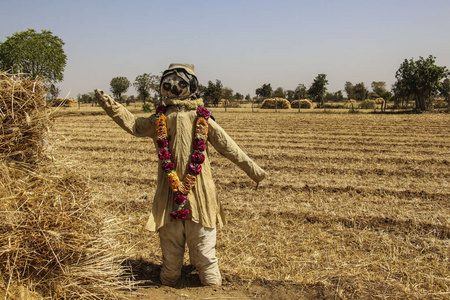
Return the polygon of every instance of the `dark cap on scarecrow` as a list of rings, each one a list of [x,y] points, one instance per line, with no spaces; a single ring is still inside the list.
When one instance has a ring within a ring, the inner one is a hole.
[[[173,70],[180,69],[184,70],[187,73],[196,77],[196,75],[194,70],[194,66],[195,65],[191,64],[173,63],[169,65],[168,69],[163,72],[163,77],[168,74],[165,73],[172,73]]]

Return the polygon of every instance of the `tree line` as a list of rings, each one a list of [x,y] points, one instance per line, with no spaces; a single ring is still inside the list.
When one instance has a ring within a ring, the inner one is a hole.
[[[317,103],[319,108],[326,102],[339,102],[345,100],[344,91],[347,99],[361,100],[382,98],[386,101],[394,101],[397,106],[405,106],[410,100],[414,100],[416,111],[424,111],[429,109],[433,98],[438,95],[444,97],[447,103],[447,107],[450,108],[450,87],[449,72],[446,66],[436,66],[434,55],[427,58],[421,57],[417,60],[411,59],[405,59],[395,74],[396,80],[389,91],[384,81],[372,81],[370,88],[363,82],[354,84],[349,81],[345,82],[344,89],[333,93],[327,91],[328,82],[326,74],[318,74],[308,88],[303,84],[298,84],[295,90],[287,90],[279,86],[274,91],[270,83],[265,83],[255,90],[256,97],[252,98],[249,94],[244,97],[241,93],[236,93],[229,87],[223,87],[222,82],[218,79],[214,82],[209,80],[206,86],[200,85],[198,92],[207,104],[217,106],[223,98],[230,102],[243,100],[260,102],[264,99],[277,97],[286,99],[291,102],[295,100],[309,99]],[[159,86],[160,76],[146,73],[136,77],[132,84],[126,77],[114,77],[110,83],[110,90],[116,98],[123,101],[140,100],[145,104],[148,100],[156,106],[160,103]],[[133,85],[138,93],[138,98],[130,97],[121,98],[124,93]],[[82,95],[80,100],[94,101],[93,94],[89,96]]]
[[[384,81],[375,81],[371,83],[371,90],[362,82],[356,83],[346,82],[343,89],[333,93],[327,91],[328,80],[326,74],[318,74],[309,87],[299,83],[295,90],[286,90],[280,86],[273,91],[270,83],[265,83],[255,90],[256,97],[246,96],[233,91],[230,87],[223,87],[221,80],[209,81],[205,86],[200,85],[198,92],[208,105],[218,105],[223,98],[229,101],[239,100],[260,101],[265,98],[276,97],[285,98],[290,101],[307,98],[318,103],[319,108],[329,101],[344,101],[344,91],[347,99],[364,100],[370,98],[382,98],[386,101],[393,101],[400,106],[413,100],[416,111],[422,111],[430,109],[433,97],[440,95],[445,98],[450,112],[450,86],[449,71],[446,66],[436,66],[436,57],[430,55],[426,58],[420,57],[416,61],[412,58],[403,60],[395,75],[396,81],[389,90]],[[16,32],[0,44],[0,70],[16,73],[20,73],[33,78],[39,77],[45,81],[48,93],[52,97],[57,97],[61,90],[55,85],[62,81],[67,59],[63,49],[64,42],[50,31],[43,29],[40,33],[32,29],[21,32]],[[145,73],[137,76],[132,83],[124,76],[111,78],[110,89],[115,98],[122,101],[142,100],[144,104],[151,103],[157,104],[160,100],[159,89],[160,76],[150,73]],[[77,95],[78,100],[82,102],[93,102],[94,98],[92,93]],[[137,97],[133,96],[127,97],[123,95],[133,85],[137,92]]]

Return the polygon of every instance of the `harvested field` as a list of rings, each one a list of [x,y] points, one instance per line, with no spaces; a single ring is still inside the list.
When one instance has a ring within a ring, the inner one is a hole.
[[[229,224],[218,231],[217,253],[225,285],[219,289],[200,287],[198,277],[189,265],[188,256],[180,288],[160,287],[158,278],[161,255],[157,234],[143,231],[155,189],[157,158],[153,144],[148,139],[136,138],[126,133],[105,115],[73,114],[61,116],[56,121],[53,139],[60,141],[60,145],[52,154],[61,160],[72,161],[89,180],[89,186],[105,210],[126,221],[122,227],[126,233],[116,238],[126,247],[135,278],[145,285],[128,295],[134,299],[186,299],[221,299],[225,297],[243,299],[450,299],[450,116],[445,114],[401,115],[284,113],[253,113],[242,111],[233,113],[214,112],[215,119],[244,150],[270,175],[256,191],[255,185],[242,171],[211,148],[211,159],[219,194],[228,216]]]

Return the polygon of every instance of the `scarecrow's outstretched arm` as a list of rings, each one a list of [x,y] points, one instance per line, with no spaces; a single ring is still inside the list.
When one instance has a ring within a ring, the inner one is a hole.
[[[155,127],[155,120],[152,121],[152,117],[148,118],[137,118],[128,110],[121,104],[117,102],[110,96],[99,89],[95,89],[95,96],[99,104],[112,119],[122,128],[129,133],[141,137],[148,136],[152,137],[156,134]]]
[[[234,163],[239,167],[253,180],[257,183],[261,181],[266,177],[267,173],[254,162],[218,124],[213,120],[209,119],[208,122],[209,127],[208,132],[208,140],[214,147],[217,151],[226,157]]]

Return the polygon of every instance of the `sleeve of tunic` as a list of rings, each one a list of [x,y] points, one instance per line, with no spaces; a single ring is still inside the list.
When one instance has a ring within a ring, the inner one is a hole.
[[[208,133],[208,140],[216,150],[238,166],[240,168],[253,180],[258,183],[265,178],[266,172],[261,168],[250,158],[243,151],[236,143],[215,121],[210,118],[208,121],[209,126]]]
[[[115,101],[107,94],[103,94],[102,96],[98,101],[99,104],[112,119],[123,129],[129,133],[135,136],[140,137],[152,137],[156,135],[156,130],[154,125],[155,121],[153,117],[148,118],[146,117],[136,117],[128,110],[124,106],[119,103]]]

